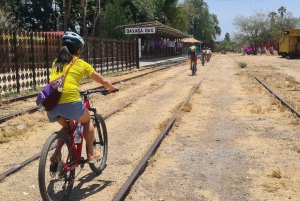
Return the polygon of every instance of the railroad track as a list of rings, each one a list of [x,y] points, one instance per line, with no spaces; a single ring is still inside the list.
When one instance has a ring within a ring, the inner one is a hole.
[[[160,71],[165,70],[171,67],[179,65],[182,61],[175,61],[177,62],[168,62],[163,65],[159,64],[150,67],[146,68],[151,70],[150,71],[134,76],[114,82],[114,85],[131,80],[135,79]],[[38,153],[33,156],[18,164],[1,174],[0,173],[0,178],[4,178],[14,173],[15,173],[26,165],[39,158],[40,157],[40,153]],[[163,86],[166,82],[164,82],[158,86],[155,87],[149,91],[131,100],[126,102],[123,106],[116,109],[104,115],[103,116],[105,120],[122,109],[127,107],[139,99]],[[33,107],[19,112],[17,112],[13,113],[5,116],[6,117],[2,117],[2,121],[8,120],[9,119],[23,114],[24,113],[28,113],[28,111],[32,112],[36,112],[37,111],[37,107]],[[8,104],[12,102],[14,103],[18,103],[18,101],[22,101],[29,98],[34,97],[36,96],[34,95],[27,95],[29,96],[17,98],[10,101],[3,101],[4,104]],[[176,76],[177,76],[184,72],[180,72],[179,74],[175,75]],[[97,88],[93,88],[91,89],[96,89],[100,87],[95,87]],[[183,61],[184,63],[186,60]],[[157,68],[158,66],[159,65],[159,68]]]
[[[183,104],[181,104],[179,108],[163,130],[153,144],[147,153],[143,158],[141,164],[139,164],[135,171],[132,173],[131,180],[126,182],[123,187],[117,195],[116,200],[119,196],[123,197],[127,194],[130,187],[134,181],[142,171],[146,164],[147,159],[153,154],[159,145],[161,141],[171,128],[176,118],[183,108],[187,103],[191,97],[198,88],[201,83],[204,79],[205,75],[193,88],[189,95],[185,99]],[[110,112],[103,116],[106,119],[116,113],[142,98],[149,94],[153,93],[156,90],[163,87],[168,81],[172,80],[176,77],[183,74],[190,70],[184,69],[171,77],[169,80],[166,80],[158,86],[152,87],[152,89],[133,99],[125,104],[121,107]],[[10,169],[2,173],[1,177],[3,178],[13,174],[17,172],[30,163],[34,161],[40,157],[40,152],[22,162],[16,165]],[[132,77],[127,79],[128,80],[143,76],[147,74],[153,73],[157,71],[166,69],[175,65],[173,64],[164,67],[160,67],[159,69],[151,71],[141,75]],[[121,82],[125,82],[125,80],[122,80]]]
[[[38,111],[38,109],[35,104],[35,99],[37,95],[37,93],[33,94],[27,95],[21,97],[13,98],[8,100],[4,100],[0,102],[0,110],[2,110],[2,114],[0,117],[0,123],[2,123],[12,118],[19,116],[23,114],[28,113],[30,114]],[[171,61],[159,63],[151,65],[149,65],[141,70],[139,70],[141,74],[117,81],[118,82],[112,82],[114,85],[119,84],[126,81],[131,80],[159,71],[164,70],[170,67],[178,65],[183,62],[186,62],[185,58],[184,60]],[[20,107],[16,107],[16,105],[19,105],[25,102],[31,102],[28,104],[26,104],[25,108],[21,105]],[[133,72],[128,72],[130,73],[122,73],[122,75],[124,75],[132,73]],[[143,73],[143,71],[148,71],[146,72]],[[102,87],[98,87],[96,88],[100,88]]]
[[[300,113],[292,103],[296,102],[294,101],[296,100],[286,100],[282,97],[284,96],[280,96],[279,92],[277,92],[269,86],[268,85],[267,83],[263,81],[263,79],[253,73],[250,75],[253,76],[258,83],[260,84],[273,95],[276,99],[280,101],[281,104],[285,106],[293,113],[298,117],[300,117]],[[284,74],[282,78],[286,80],[292,80],[292,82],[299,84],[300,82],[298,81],[293,80],[289,77],[285,75]],[[293,90],[289,92],[286,90],[281,90],[281,93],[293,93],[291,92],[296,90]],[[264,75],[264,79],[268,79],[268,75]],[[277,80],[280,78],[276,76],[275,80]],[[238,66],[238,61],[235,59],[234,59],[237,64]],[[274,74],[270,77],[274,78]],[[269,81],[272,82],[274,82],[274,80]],[[283,91],[285,92],[282,92]]]
[[[206,78],[206,74],[209,72],[209,68],[205,74],[199,75],[198,76],[199,79],[197,83],[192,86],[190,86],[191,90],[186,97],[184,97],[182,102],[179,106],[177,110],[175,111],[170,119],[166,124],[166,125],[151,145],[145,152],[144,156],[139,161],[136,165],[134,169],[131,173],[118,192],[114,196],[113,200],[117,201],[120,200],[124,200],[129,192],[133,184],[139,177],[145,169],[148,163],[151,156],[154,155],[160,144],[165,137],[169,132],[175,122],[177,117],[184,107],[189,101],[190,99],[197,90],[201,84]],[[155,91],[164,87],[168,81],[172,80],[172,78],[156,86],[144,93],[128,102],[121,107],[110,112],[103,116],[107,119],[130,105],[138,101],[148,95],[155,92]],[[11,172],[7,176],[16,172],[17,172],[17,166],[19,167],[26,164],[22,163],[11,169]],[[34,161],[40,156],[38,154],[30,158],[30,160]],[[174,75],[174,78],[185,72],[185,70]],[[281,103],[286,103],[280,96],[276,97],[282,99]],[[272,89],[268,90],[272,93]],[[264,84],[263,84],[266,88],[268,87]],[[287,104],[287,108],[288,106],[290,104]],[[259,81],[261,84],[263,83]],[[258,78],[255,79],[259,80]]]

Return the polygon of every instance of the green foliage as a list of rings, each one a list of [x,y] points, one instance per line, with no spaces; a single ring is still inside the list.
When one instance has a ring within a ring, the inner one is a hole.
[[[223,46],[227,46],[231,45],[230,41],[226,39],[224,39],[221,43],[222,46],[225,47]]]
[[[52,6],[52,0],[40,0],[20,2],[19,0],[11,0],[6,3],[5,7],[8,11],[12,13],[12,15],[11,15],[14,19],[14,21],[20,21],[19,25],[22,29],[39,31],[43,30],[46,31],[55,30],[56,26],[56,24],[55,13]]]
[[[207,42],[212,42],[216,37],[216,36],[221,34],[221,29],[220,29],[218,20],[216,15],[209,12],[209,8],[207,4],[204,0],[185,0],[183,4],[186,4],[187,11],[186,12],[189,20],[190,28],[188,31],[189,34],[194,36],[194,38]]]
[[[18,27],[18,22],[16,21],[11,17],[11,13],[5,12],[5,11],[0,9],[0,29],[5,28],[14,29]]]
[[[245,68],[247,65],[247,63],[245,62],[239,62],[238,64],[240,68]]]
[[[131,9],[130,11],[129,6],[123,7],[121,3],[123,1],[121,0],[116,0],[112,3],[106,5],[106,9],[102,12],[102,19],[103,29],[102,33],[104,38],[124,39],[125,38],[130,36],[127,36],[121,31],[115,28],[116,27],[121,25],[133,23]]]
[[[188,28],[189,26],[188,22],[188,18],[186,14],[185,13],[186,9],[186,5],[183,4],[176,7],[176,6],[171,7],[166,14],[166,16],[168,20],[166,23],[166,25],[175,28],[173,29],[177,29],[185,33],[187,33]]]
[[[278,13],[280,14],[281,18],[282,19],[284,15],[285,12],[286,14],[286,8],[282,6],[278,9]]]
[[[277,16],[277,13],[273,11],[266,14],[266,12],[254,12],[253,15],[245,17],[246,16],[239,15],[234,19],[233,24],[237,31],[234,35],[233,40],[235,44],[241,48],[242,47],[247,44],[250,44],[256,48],[261,45],[262,41],[278,42],[278,38],[280,37],[280,30],[288,28],[295,28],[300,26],[300,19],[293,16],[292,13],[286,11],[284,7],[277,10],[280,14],[280,16]]]
[[[230,43],[230,34],[227,32],[225,35],[225,40],[229,41]]]
[[[20,22],[20,28],[29,31],[49,31],[64,30],[64,19],[67,19],[67,30],[76,31],[80,27],[80,32],[83,36],[83,28],[86,27],[89,35],[99,37],[120,39],[131,37],[126,35],[119,30],[115,29],[116,26],[128,24],[136,22],[139,23],[157,20],[163,24],[179,30],[182,32],[192,35],[197,39],[202,41],[211,42],[216,36],[221,34],[221,30],[217,16],[210,13],[207,3],[203,0],[186,0],[182,1],[176,0],[103,0],[87,0],[86,13],[85,18],[81,1],[69,0],[63,7],[63,1],[59,0],[37,0],[29,1],[11,0],[0,3],[4,10],[12,17],[14,21]]]

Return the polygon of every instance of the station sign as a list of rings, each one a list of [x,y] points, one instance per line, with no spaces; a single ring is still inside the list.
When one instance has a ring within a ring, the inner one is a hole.
[[[154,34],[155,32],[155,27],[145,27],[141,28],[125,28],[125,34]]]

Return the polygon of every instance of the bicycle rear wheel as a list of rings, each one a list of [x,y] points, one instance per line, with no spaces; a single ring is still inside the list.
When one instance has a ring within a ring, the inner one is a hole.
[[[39,187],[41,196],[44,201],[48,201],[67,200],[71,193],[73,187],[75,176],[75,169],[68,172],[64,172],[64,165],[67,159],[69,152],[71,149],[71,143],[69,138],[65,133],[56,132],[49,136],[42,150],[39,162],[38,177]],[[70,152],[69,165],[75,160],[74,151]],[[60,150],[60,154],[54,154],[57,146],[61,147]],[[51,157],[56,158],[51,161]]]
[[[94,134],[94,139],[93,146],[94,150],[98,151],[103,155],[94,163],[89,163],[89,165],[91,169],[94,173],[100,174],[106,168],[106,164],[108,151],[108,143],[107,130],[105,122],[103,117],[99,114],[97,114],[96,119],[94,115],[91,115],[91,119],[92,119],[95,131]]]
[[[192,75],[193,77],[196,73],[196,63],[194,61],[192,68]]]

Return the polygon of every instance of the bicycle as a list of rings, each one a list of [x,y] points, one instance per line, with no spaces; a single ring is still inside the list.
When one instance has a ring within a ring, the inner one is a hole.
[[[82,152],[83,139],[84,133],[82,132],[81,143],[75,143],[74,136],[77,126],[80,123],[75,121],[72,129],[69,124],[69,130],[68,135],[61,132],[56,132],[50,135],[43,147],[39,162],[38,179],[40,192],[41,196],[44,201],[57,200],[67,200],[71,193],[75,179],[80,172],[75,177],[75,169],[79,166],[82,168],[87,161],[81,156]],[[106,167],[107,154],[108,150],[108,141],[106,124],[103,117],[97,113],[97,109],[90,106],[90,101],[87,95],[94,93],[101,93],[106,96],[109,93],[107,89],[99,89],[97,90],[89,90],[81,91],[79,95],[83,96],[84,105],[91,113],[92,111],[91,117],[95,130],[93,146],[94,150],[101,151],[102,155],[95,163],[88,163],[92,171],[97,174],[101,174]],[[67,123],[70,120],[66,119]],[[119,91],[117,90],[113,92]]]
[[[207,56],[203,55],[201,56],[202,66],[204,66],[205,62],[205,57]]]
[[[208,63],[210,61],[211,55],[212,54],[207,54],[207,59],[206,59]]]

